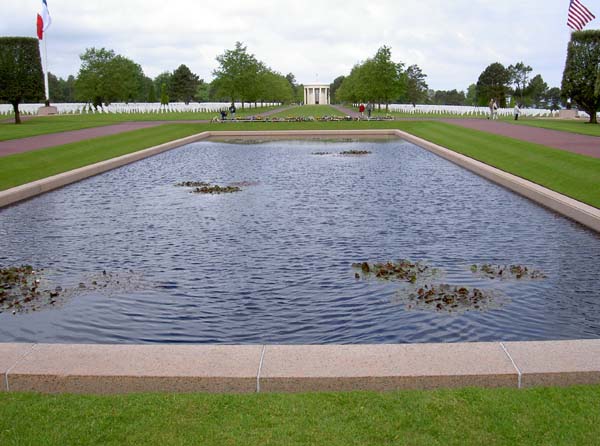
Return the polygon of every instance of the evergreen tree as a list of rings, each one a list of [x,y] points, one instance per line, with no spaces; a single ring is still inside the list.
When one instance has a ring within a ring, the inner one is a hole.
[[[406,97],[409,103],[415,104],[421,102],[426,99],[427,95],[428,86],[425,79],[427,77],[417,65],[412,65],[407,68],[406,73],[407,84],[406,87]]]
[[[496,99],[500,107],[506,107],[506,95],[508,91],[511,77],[509,71],[500,63],[493,63],[486,68],[480,75],[477,84],[477,98],[479,105],[486,105],[492,98]]]
[[[15,118],[15,124],[21,124],[19,105],[25,101],[37,101],[44,98],[44,82],[38,40],[34,38],[14,37],[0,37],[0,99],[9,102],[13,107]]]
[[[198,76],[192,72],[187,66],[182,64],[174,71],[171,78],[170,95],[171,99],[176,102],[184,102],[187,104],[193,100],[200,81]]]
[[[598,123],[596,114],[600,107],[600,88],[597,88],[600,63],[600,30],[575,31],[571,35],[571,40],[568,46],[567,57],[562,82],[562,93],[564,98],[569,98],[579,107],[590,115],[590,123]]]
[[[167,106],[169,103],[169,97],[167,91],[167,87],[166,83],[163,83],[161,86],[161,96],[160,100],[161,106]]]

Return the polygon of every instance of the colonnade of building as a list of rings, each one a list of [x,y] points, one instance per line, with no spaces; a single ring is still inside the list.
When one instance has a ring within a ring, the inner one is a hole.
[[[304,104],[309,105],[317,105],[321,104],[330,105],[330,89],[329,85],[325,84],[315,84],[311,85],[304,85]]]

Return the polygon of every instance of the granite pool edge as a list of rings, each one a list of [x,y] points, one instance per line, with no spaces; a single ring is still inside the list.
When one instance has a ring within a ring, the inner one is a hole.
[[[387,391],[399,390],[474,387],[524,388],[542,386],[594,385],[600,383],[600,339],[594,340],[417,344],[333,345],[164,345],[0,344],[0,392],[23,392],[101,394],[152,392],[187,393],[203,392],[212,393]]]
[[[187,144],[215,136],[228,137],[260,136],[269,137],[277,136],[284,137],[327,136],[396,136],[419,146],[506,188],[513,191],[580,223],[593,230],[600,232],[600,209],[588,205],[529,181],[415,136],[397,129],[374,129],[372,130],[317,130],[275,131],[208,131],[121,156],[12,188],[0,192],[0,208],[19,202],[61,187],[122,166]]]

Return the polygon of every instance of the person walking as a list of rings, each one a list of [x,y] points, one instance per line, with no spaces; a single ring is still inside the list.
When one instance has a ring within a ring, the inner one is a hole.
[[[490,112],[488,119],[494,119],[494,108],[495,100],[492,98],[491,98],[488,105]]]
[[[364,115],[365,107],[363,103],[360,103],[358,110],[359,109],[360,116],[361,118],[365,116]]]
[[[230,107],[229,108],[230,115],[232,120],[235,120],[236,108],[234,103],[232,102]]]
[[[517,121],[521,112],[518,104],[517,102],[514,108],[514,120]]]
[[[371,117],[372,112],[373,108],[373,103],[372,105],[371,101],[368,101],[366,108],[367,112],[367,116],[369,120]]]
[[[495,99],[494,98],[493,105],[493,119],[497,120],[498,118],[498,105]]]

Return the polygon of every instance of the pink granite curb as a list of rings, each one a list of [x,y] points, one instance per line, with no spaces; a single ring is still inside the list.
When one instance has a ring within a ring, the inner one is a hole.
[[[151,392],[199,392],[222,393],[352,391],[393,391],[398,390],[473,387],[501,387],[564,386],[584,384],[600,384],[600,340],[588,340],[531,342],[365,345],[126,345],[0,344],[0,370],[4,377],[2,391],[21,392],[101,394]]]

